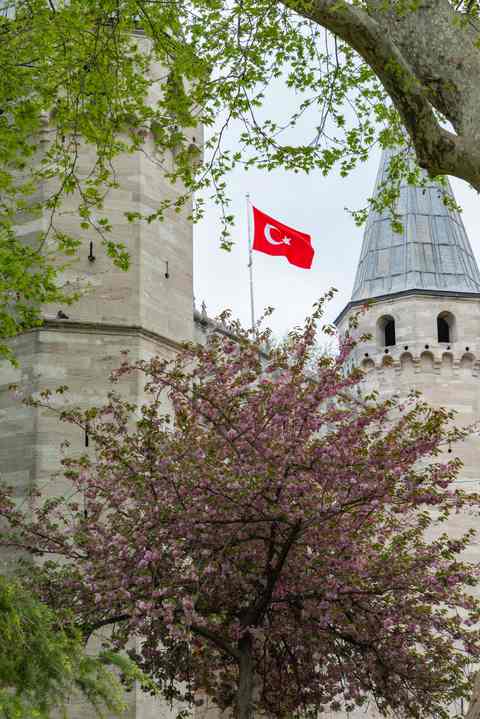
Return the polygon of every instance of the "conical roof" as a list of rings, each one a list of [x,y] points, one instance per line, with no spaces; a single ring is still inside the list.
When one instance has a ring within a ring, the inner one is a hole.
[[[428,291],[480,293],[480,273],[461,218],[458,212],[448,209],[443,202],[445,190],[426,176],[428,185],[424,188],[411,186],[405,181],[401,186],[397,209],[403,228],[403,233],[396,233],[391,226],[391,219],[387,210],[382,213],[371,211],[367,221],[360,258],[352,295],[351,302],[413,290]],[[377,177],[375,195],[386,178],[389,161],[393,151],[389,150],[383,152]],[[447,191],[453,196],[450,184]]]

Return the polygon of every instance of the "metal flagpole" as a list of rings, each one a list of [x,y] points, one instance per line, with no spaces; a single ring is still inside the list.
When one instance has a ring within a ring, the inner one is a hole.
[[[247,192],[246,197],[247,218],[248,234],[248,241],[249,263],[248,261],[250,288],[251,321],[252,329],[253,331],[255,327],[254,297],[253,282],[253,255],[252,250],[251,227],[251,209],[250,196]]]

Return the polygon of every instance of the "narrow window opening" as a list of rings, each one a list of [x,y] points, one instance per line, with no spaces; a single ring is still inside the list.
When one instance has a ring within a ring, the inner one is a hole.
[[[437,317],[438,343],[450,343],[450,327],[446,319],[442,317]]]
[[[454,315],[447,311],[440,313],[437,317],[437,330],[438,342],[449,344],[456,340],[456,323]]]
[[[385,315],[377,320],[377,343],[379,347],[388,347],[396,345],[396,336],[395,319],[390,315]]]
[[[385,325],[384,334],[385,332],[385,346],[393,346],[396,344],[395,327],[395,322],[393,319],[388,321]]]

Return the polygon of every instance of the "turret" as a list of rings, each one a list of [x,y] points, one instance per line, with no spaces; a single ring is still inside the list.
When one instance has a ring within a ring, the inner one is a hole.
[[[363,390],[377,390],[381,397],[396,395],[406,397],[411,390],[418,390],[432,406],[444,406],[456,412],[456,423],[462,427],[480,420],[480,273],[460,215],[443,202],[445,191],[453,199],[451,187],[443,188],[425,176],[426,188],[402,184],[396,209],[403,228],[400,234],[393,230],[388,212],[371,211],[366,227],[351,299],[335,322],[340,332],[346,331],[350,317],[360,311],[357,335],[368,334],[372,338],[356,347],[351,360],[364,371]],[[480,483],[479,457],[480,441],[476,432],[467,441],[447,450],[448,456],[459,455],[465,464],[458,481],[476,491]],[[391,152],[383,152],[375,189],[376,194],[385,178]],[[449,520],[449,531],[456,533],[471,525],[466,518],[460,516]]]
[[[351,299],[335,322],[340,330],[346,329],[347,318],[368,304],[370,308],[360,319],[360,330],[371,335],[371,340],[357,349],[355,361],[366,369],[384,366],[386,358],[395,365],[441,364],[446,353],[448,363],[473,365],[480,356],[480,273],[460,215],[443,201],[446,194],[453,198],[450,186],[444,188],[425,177],[427,187],[415,187],[403,182],[396,208],[403,230],[399,233],[394,231],[388,211],[372,211],[368,218]],[[377,194],[386,176],[391,151],[385,151],[382,156],[375,189]]]

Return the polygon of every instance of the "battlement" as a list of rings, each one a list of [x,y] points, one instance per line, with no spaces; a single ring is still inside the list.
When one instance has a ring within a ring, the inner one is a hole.
[[[401,347],[390,347],[382,352],[358,352],[355,364],[367,373],[376,370],[393,369],[400,372],[405,371],[417,373],[421,372],[451,375],[456,372],[470,373],[474,376],[480,376],[480,353],[477,348],[469,347],[456,347],[452,345],[447,348],[427,345],[423,348],[407,346]]]
[[[369,337],[357,346],[353,354],[352,363],[366,372],[383,372],[388,369],[394,370],[396,377],[406,373],[412,382],[412,376],[417,378],[414,384],[420,380],[420,375],[429,375],[426,384],[432,381],[432,375],[451,377],[471,375],[475,377],[480,374],[480,296],[463,297],[429,296],[419,292],[418,295],[374,300],[369,308],[357,317],[358,327],[353,331],[356,337],[365,336]],[[339,328],[341,333],[347,330],[349,318],[356,312],[352,309],[344,317]],[[443,402],[440,395],[438,401]]]

